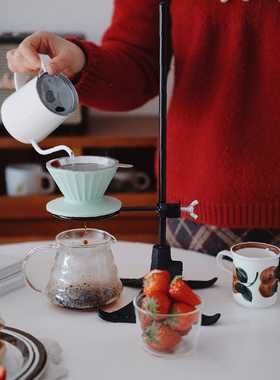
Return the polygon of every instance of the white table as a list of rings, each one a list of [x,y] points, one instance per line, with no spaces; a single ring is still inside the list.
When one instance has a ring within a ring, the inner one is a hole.
[[[156,357],[145,352],[140,348],[135,324],[114,323],[106,322],[99,318],[95,311],[82,311],[66,309],[51,304],[45,296],[31,289],[28,285],[0,298],[0,312],[7,325],[29,333],[38,338],[47,337],[56,339],[64,350],[60,364],[68,368],[69,374],[65,379],[73,380],[82,379],[137,379],[141,380],[151,378],[158,379],[223,380],[240,379],[255,380],[279,378],[280,310],[280,300],[272,308],[261,310],[250,310],[236,304],[231,297],[231,277],[216,266],[215,258],[206,255],[172,248],[172,259],[184,261],[184,278],[189,279],[207,280],[213,277],[218,277],[217,283],[210,288],[196,291],[205,300],[204,314],[210,315],[220,312],[222,318],[213,326],[202,326],[199,344],[196,352],[190,356],[182,359],[169,360]],[[113,251],[120,277],[140,277],[149,271],[152,248],[150,244],[119,242],[113,245]],[[49,268],[52,264],[52,254],[46,254],[37,260],[45,261],[40,265],[34,262],[30,264],[35,280],[43,282],[47,280]],[[29,250],[43,242],[27,243],[0,246],[0,253],[24,258]],[[110,307],[113,311],[129,302],[139,291],[129,288],[125,288],[119,301]]]

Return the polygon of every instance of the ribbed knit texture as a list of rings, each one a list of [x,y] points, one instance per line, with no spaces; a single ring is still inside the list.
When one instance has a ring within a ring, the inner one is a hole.
[[[233,0],[223,3],[219,0],[172,0],[170,5],[172,48],[168,55],[174,54],[175,82],[168,114],[167,165],[167,201],[172,202],[180,201],[184,207],[196,198],[199,203],[194,210],[199,216],[197,222],[231,228],[280,228],[280,166],[280,3],[276,0],[252,0],[248,2]],[[82,104],[103,110],[122,111],[138,107],[158,94],[159,16],[159,0],[116,0],[112,24],[105,34],[100,47],[88,42],[73,40],[87,52],[88,60],[84,74],[76,87]]]

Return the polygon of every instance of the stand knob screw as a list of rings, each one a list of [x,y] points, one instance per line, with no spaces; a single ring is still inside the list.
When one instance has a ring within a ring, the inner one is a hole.
[[[193,212],[194,210],[194,206],[198,204],[198,201],[196,200],[194,200],[190,205],[186,207],[182,207],[180,208],[182,212],[188,212],[192,218],[197,219],[198,215]]]

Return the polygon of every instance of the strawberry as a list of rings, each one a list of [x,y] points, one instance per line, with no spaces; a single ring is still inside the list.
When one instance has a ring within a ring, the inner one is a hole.
[[[159,314],[167,314],[169,311],[171,304],[171,300],[168,296],[164,294],[159,292],[155,292],[152,296],[146,296],[142,303],[143,310],[144,310],[151,313],[154,319],[157,319]]]
[[[143,282],[143,291],[145,295],[149,296],[156,292],[160,292],[165,294],[168,295],[168,291],[170,280],[171,280],[169,272],[164,270],[158,270],[156,269],[151,271],[144,277]]]
[[[147,326],[151,325],[155,319],[154,319],[152,315],[142,312],[140,312],[140,317],[139,315],[141,327],[143,331],[146,330]],[[145,307],[141,306],[141,309],[144,310],[144,308]]]
[[[180,343],[182,338],[178,331],[172,330],[169,326],[162,324],[164,323],[154,321],[151,325],[147,326],[146,330],[143,332],[142,337],[144,342],[153,349],[158,351],[166,349],[174,346]]]
[[[0,380],[5,380],[6,378],[6,368],[2,365],[0,365]]]
[[[177,330],[181,332],[188,333],[192,325],[198,320],[199,314],[198,312],[185,315],[188,313],[195,311],[196,309],[195,307],[182,302],[177,301],[173,303],[173,304],[170,311],[170,317],[169,315],[163,323],[169,325],[172,329]]]
[[[182,280],[182,276],[175,276],[171,283],[170,282],[169,291],[169,295],[174,299],[188,304],[192,306],[200,305],[201,301],[197,296],[186,283]]]
[[[188,335],[192,328],[193,327],[188,327],[190,328],[180,331],[178,329],[178,331],[182,337],[183,336]]]
[[[148,325],[152,323],[155,319],[164,319],[158,314],[167,314],[170,308],[171,304],[171,300],[168,296],[164,294],[159,292],[155,292],[152,296],[146,296],[142,302],[141,308],[143,311],[147,311],[149,313],[141,312],[140,315],[141,326],[142,330],[145,330]]]

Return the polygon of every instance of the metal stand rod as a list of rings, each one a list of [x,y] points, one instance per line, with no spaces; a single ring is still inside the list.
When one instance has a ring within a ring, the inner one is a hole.
[[[159,87],[159,196],[157,208],[159,219],[159,244],[154,246],[153,246],[151,266],[151,270],[156,269],[168,270],[171,276],[174,277],[175,275],[182,274],[182,263],[178,261],[172,262],[170,248],[166,243],[166,222],[168,205],[166,203],[166,172],[167,150],[166,146],[167,134],[167,120],[166,116],[167,110],[167,41],[168,19],[168,11],[166,2],[162,2],[159,7],[160,17],[159,21],[160,23],[160,45],[159,64],[160,68]]]
[[[167,126],[166,111],[167,113],[167,6],[164,2],[160,4],[160,52],[159,58],[160,70],[159,99],[159,201],[158,199],[159,205],[166,203],[166,159],[167,153],[166,148]],[[159,220],[159,247],[166,247],[166,216],[160,213]]]

